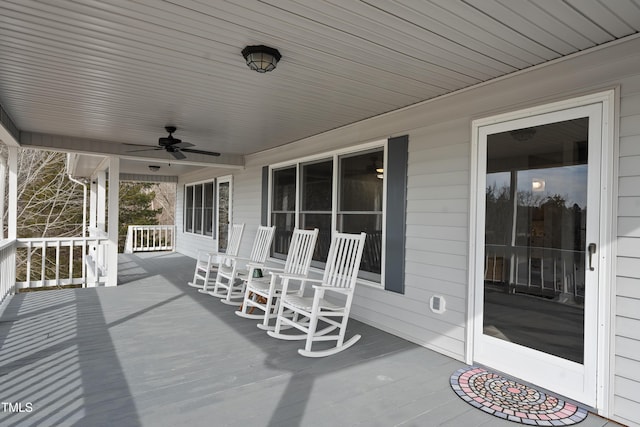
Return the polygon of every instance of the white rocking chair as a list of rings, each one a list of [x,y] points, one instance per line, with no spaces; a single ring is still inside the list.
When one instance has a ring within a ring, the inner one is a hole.
[[[272,330],[274,326],[269,326],[269,319],[277,317],[278,301],[282,294],[282,290],[285,282],[289,292],[304,292],[304,282],[307,276],[317,240],[319,229],[305,230],[296,229],[293,233],[284,269],[269,269],[269,277],[257,278],[249,276],[244,295],[244,299],[241,309],[236,311],[236,315],[247,318],[263,320],[256,326],[265,330]],[[295,288],[289,284],[291,280],[300,281],[300,286]],[[252,314],[255,308],[262,310],[261,314]]]
[[[197,288],[206,292],[211,281],[213,281],[217,272],[219,262],[219,258],[224,253],[198,251],[196,265],[192,282],[188,282],[188,285]],[[233,224],[229,233],[226,254],[236,256],[238,252],[244,228],[244,224]],[[199,279],[203,283],[198,283]]]
[[[305,348],[298,350],[299,354],[308,357],[322,357],[334,354],[348,348],[357,342],[362,336],[356,335],[345,342],[344,339],[356,282],[366,237],[366,232],[358,235],[341,233],[336,233],[332,241],[323,278],[322,280],[307,279],[308,282],[317,282],[313,285],[314,293],[312,297],[287,293],[287,282],[283,282],[283,294],[279,306],[275,330],[267,332],[270,336],[281,339],[290,340],[306,340]],[[325,350],[315,351],[311,350],[314,341],[331,341],[336,340],[336,346]],[[303,334],[292,335],[280,333],[283,324],[301,330]],[[323,329],[317,330],[319,320],[329,325]],[[337,294],[330,301],[324,298],[326,293],[331,294]],[[337,334],[327,335],[337,329]],[[293,312],[293,318],[289,314],[284,311]]]
[[[244,291],[246,280],[254,275],[254,272],[263,269],[270,250],[272,241],[275,233],[275,226],[269,227],[259,225],[253,245],[250,257],[246,258],[235,256],[222,256],[218,269],[214,286],[213,291],[206,291],[209,295],[220,298],[223,303],[231,305],[239,305],[244,295]],[[240,266],[244,262],[246,265],[246,269],[241,269]],[[199,292],[206,292],[202,290]]]

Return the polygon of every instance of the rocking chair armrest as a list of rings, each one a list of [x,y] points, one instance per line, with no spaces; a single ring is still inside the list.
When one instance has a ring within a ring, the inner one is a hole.
[[[246,264],[246,268],[249,269],[249,268],[260,269],[265,269],[264,265],[259,263],[251,262],[250,262]]]
[[[198,249],[197,254],[198,257],[204,255],[211,257],[214,257],[220,255],[218,252],[214,252],[203,250],[199,250]]]
[[[282,288],[280,292],[284,295],[294,292],[300,295],[302,295],[304,292],[307,279],[306,275],[295,274],[289,273],[275,273],[271,272],[271,279],[273,284],[276,278],[282,279]],[[290,280],[300,280],[300,285],[291,284]],[[290,286],[292,289],[290,290]]]
[[[289,273],[274,273],[270,272],[270,273],[278,276],[283,279],[289,279],[305,281],[312,280],[307,278],[306,275],[302,275]]]
[[[237,261],[250,261],[250,258],[235,255],[231,255],[221,254],[218,256],[222,259],[227,259]]]
[[[322,284],[324,283],[322,279],[305,278],[304,280],[307,282],[312,282]],[[320,285],[311,285],[315,287],[318,286],[322,286]]]
[[[221,254],[217,252],[212,252],[204,250],[198,250],[196,256],[196,257],[199,261],[201,260],[205,261],[208,257],[209,260],[217,258],[219,258]]]
[[[315,290],[330,291],[342,294],[348,294],[353,292],[353,289],[349,288],[350,289],[331,286],[321,285],[312,285],[313,289]]]

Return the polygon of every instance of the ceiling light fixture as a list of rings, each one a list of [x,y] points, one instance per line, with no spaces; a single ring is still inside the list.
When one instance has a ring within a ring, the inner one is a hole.
[[[520,142],[523,142],[528,141],[534,137],[536,133],[537,132],[535,128],[531,127],[529,128],[525,128],[512,130],[510,131],[510,135],[516,140]]]
[[[157,172],[160,168],[160,166],[156,165],[149,165],[148,167],[150,171],[155,172]]]
[[[546,184],[544,179],[534,178],[532,181],[532,191],[536,192],[540,192],[545,190],[545,184]]]
[[[281,59],[281,55],[277,49],[272,48],[262,45],[255,46],[247,46],[242,50],[242,54],[246,61],[246,63],[251,69],[261,73],[265,73],[274,70],[278,61]]]

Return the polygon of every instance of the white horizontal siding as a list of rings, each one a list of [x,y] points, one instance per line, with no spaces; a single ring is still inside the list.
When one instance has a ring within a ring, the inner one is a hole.
[[[626,78],[621,85],[619,168],[619,185],[617,242],[615,316],[614,358],[613,411],[615,418],[630,425],[640,425],[640,372],[640,75]]]
[[[449,213],[467,213],[469,206],[468,200],[457,198],[459,199],[413,199],[407,201],[407,213],[418,212],[426,212]]]
[[[618,217],[618,237],[640,237],[640,217]]]
[[[620,137],[635,136],[640,135],[640,114],[632,115],[631,116],[621,117],[620,126]]]
[[[636,361],[629,359],[623,357],[617,356],[615,360],[615,364],[626,377],[627,378],[635,381],[640,382],[640,371],[634,370]]]
[[[426,246],[430,248],[433,253],[456,255],[466,252],[466,243],[461,241],[449,240],[443,235],[440,239],[424,238],[411,236],[407,236],[406,244],[406,248],[416,251],[420,251]]]
[[[640,279],[637,279],[625,277],[618,277],[617,282],[617,295],[630,298],[639,299],[640,301]]]
[[[630,136],[620,137],[620,146],[619,153],[621,157],[629,156],[640,155],[640,136],[636,135],[632,135]]]
[[[261,218],[261,168],[251,168],[235,173],[233,177],[233,221],[237,223],[244,223],[245,227],[240,248],[240,255],[247,257],[250,255],[253,243]]]
[[[375,297],[368,289],[361,287],[356,291],[356,300],[360,303],[353,306],[353,318],[366,319],[367,323],[400,336],[411,337],[412,341],[436,350],[444,354],[454,357],[464,351],[464,314],[457,314],[452,311],[447,317],[452,321],[447,321],[442,317],[430,317],[425,315],[429,310],[426,302],[414,301],[407,306],[407,302],[411,300],[406,297],[390,293],[385,293],[384,298]],[[454,322],[457,317],[459,323]]]
[[[616,415],[615,419],[624,425],[633,427],[639,425],[636,420],[638,419],[638,414],[640,414],[640,404],[635,401],[617,396],[615,396],[614,403],[614,407],[616,410]]]
[[[622,336],[618,335],[615,340],[616,352],[618,356],[627,358],[636,362],[639,362],[640,348],[640,341]],[[624,373],[616,373],[616,376],[624,376]],[[630,400],[634,398],[634,396],[629,396]]]
[[[619,186],[620,196],[640,196],[640,176],[621,176],[619,182]]]
[[[617,256],[617,274],[619,277],[640,278],[640,258]]]
[[[619,237],[617,242],[618,256],[623,257],[631,258],[640,254],[640,239],[635,238],[623,237]]]
[[[624,308],[620,307],[620,302],[618,305],[618,315],[616,321],[616,330],[620,331],[618,335],[631,339],[640,340],[640,320],[633,318],[634,313],[628,312],[633,310],[632,305],[630,302],[625,305],[627,305],[627,311],[626,315],[631,317],[625,317]],[[619,302],[622,298],[618,297]],[[623,301],[622,304],[625,304]],[[640,372],[637,373],[640,375]]]
[[[621,217],[631,217],[640,215],[640,197],[630,196],[623,196],[621,195],[618,200],[618,215]]]

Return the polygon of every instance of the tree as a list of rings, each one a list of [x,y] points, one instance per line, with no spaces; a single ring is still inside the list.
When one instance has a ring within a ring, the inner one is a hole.
[[[68,179],[65,173],[66,169],[65,154],[53,152],[29,149],[18,149],[18,196],[17,233],[18,237],[59,237],[80,236],[82,229],[83,190],[82,186]],[[0,155],[7,159],[7,152],[4,145],[0,145]],[[7,212],[3,212],[4,218],[3,224],[6,228],[6,218]],[[8,206],[7,194],[5,194],[5,206]]]
[[[156,193],[152,189],[154,185],[150,183],[130,182],[121,182],[119,196],[120,203],[119,216],[119,251],[123,252],[128,226],[131,225],[154,225],[158,224],[158,217],[162,212],[164,208],[152,209],[152,203],[156,197]]]
[[[159,183],[153,184],[152,189],[156,196],[151,205],[151,209],[157,209],[161,208],[161,212],[157,218],[159,224],[166,225],[173,225],[175,221],[175,217],[176,187],[176,183]]]

